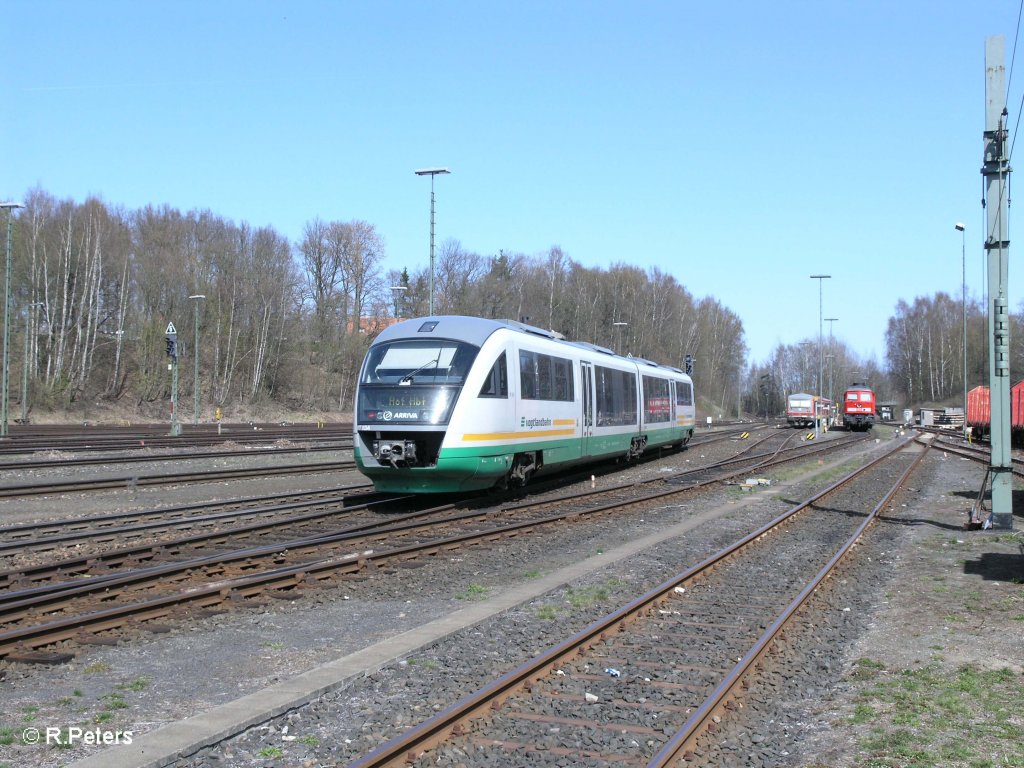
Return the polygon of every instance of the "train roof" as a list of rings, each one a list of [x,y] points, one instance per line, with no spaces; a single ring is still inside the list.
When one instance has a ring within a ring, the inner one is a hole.
[[[512,321],[501,321],[465,316],[431,316],[403,321],[390,326],[381,332],[374,340],[374,344],[405,338],[414,338],[429,334],[465,341],[479,347],[497,330],[504,328],[525,331],[526,326],[517,323],[518,329],[511,325]],[[535,329],[538,335],[554,338],[552,334]]]
[[[683,370],[673,366],[660,364],[646,359],[619,355],[605,347],[587,342],[566,340],[562,334],[517,321],[506,319],[500,320],[458,315],[442,315],[410,319],[396,323],[383,330],[374,340],[373,344],[388,342],[400,339],[421,337],[427,334],[436,334],[442,337],[464,341],[479,347],[496,331],[503,329],[536,336],[560,343],[603,354],[622,360],[627,360],[639,366],[647,366],[687,376]]]

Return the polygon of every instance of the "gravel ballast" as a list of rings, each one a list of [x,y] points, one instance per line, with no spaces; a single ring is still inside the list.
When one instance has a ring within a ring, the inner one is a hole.
[[[444,561],[380,573],[338,589],[313,591],[295,602],[275,601],[262,608],[223,615],[114,648],[90,649],[70,664],[47,669],[9,668],[0,692],[5,728],[15,732],[14,742],[0,745],[0,764],[57,766],[91,754],[115,756],[102,748],[25,746],[17,737],[24,727],[85,725],[140,734],[206,711],[472,604],[483,604],[512,588],[584,561],[596,568],[588,575],[465,629],[291,711],[176,762],[186,766],[310,766],[343,764],[698,560],[807,495],[810,487],[776,485],[749,495],[732,487],[699,494],[635,519],[609,518],[449,555]],[[896,510],[908,522],[892,523],[868,558],[836,586],[845,608],[807,634],[820,662],[811,670],[784,670],[765,677],[771,691],[752,704],[734,735],[725,735],[711,751],[720,764],[813,765],[826,747],[851,746],[852,733],[835,732],[833,721],[844,711],[845,675],[857,655],[885,656],[920,644],[906,637],[923,629],[903,623],[904,612],[924,610],[920,600],[904,594],[921,579],[911,574],[920,561],[913,549],[937,530],[981,548],[995,539],[991,532],[958,532],[984,467],[933,453]],[[617,545],[685,522],[700,514],[713,520],[613,565],[605,562]],[[1001,658],[1020,675],[1021,644],[998,639],[973,645],[988,659]],[[957,647],[965,658],[975,657],[959,639],[936,627],[925,643]],[[639,475],[657,473],[660,468],[649,465],[628,470]],[[953,578],[948,563],[928,563]],[[696,448],[674,461],[697,460]],[[827,475],[831,458],[816,468]],[[1012,593],[1019,584],[1001,584]]]

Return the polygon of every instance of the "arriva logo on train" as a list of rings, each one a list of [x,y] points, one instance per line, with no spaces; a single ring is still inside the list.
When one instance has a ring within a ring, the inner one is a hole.
[[[390,421],[394,419],[398,419],[415,420],[419,418],[418,412],[399,412],[385,411],[380,414],[383,421]]]

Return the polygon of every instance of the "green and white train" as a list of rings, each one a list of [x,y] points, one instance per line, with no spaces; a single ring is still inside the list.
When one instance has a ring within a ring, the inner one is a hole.
[[[537,472],[615,458],[631,460],[654,448],[685,445],[695,427],[693,380],[681,370],[637,358],[618,356],[608,349],[587,343],[565,341],[554,333],[513,321],[459,316],[437,316],[400,322],[381,332],[368,351],[359,376],[354,410],[354,453],[358,468],[382,491],[426,493],[471,491],[527,483]]]

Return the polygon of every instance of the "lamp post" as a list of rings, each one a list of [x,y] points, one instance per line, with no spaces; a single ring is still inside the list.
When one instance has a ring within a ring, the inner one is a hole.
[[[13,211],[17,208],[24,208],[23,204],[15,202],[0,203],[0,208],[7,208],[7,224],[5,270],[4,305],[4,324],[2,358],[2,391],[0,397],[0,437],[7,437],[9,433],[9,357],[10,323],[11,316],[10,309],[11,278],[12,268],[12,245]]]
[[[400,317],[400,308],[402,299],[408,289],[408,286],[397,285],[390,287],[394,301],[394,314],[396,322]]]
[[[431,178],[431,204],[430,227],[430,252],[429,257],[430,261],[429,282],[429,315],[433,316],[434,298],[434,261],[435,219],[435,208],[434,177],[439,174],[450,174],[449,168],[428,168],[414,171],[415,175],[424,176],[429,175]]]
[[[822,331],[823,327],[822,308],[822,288],[824,279],[830,279],[831,275],[811,275],[810,279],[817,279],[819,282],[819,326],[818,355],[819,359],[817,387],[819,391],[823,389],[822,384],[822,370],[823,366],[822,357]],[[819,433],[819,421],[815,413],[815,438],[817,438]]]
[[[28,305],[26,309],[26,313],[24,335],[24,350],[22,376],[21,401],[21,424],[26,423],[28,418],[28,378],[30,349],[29,338],[32,327],[32,315],[36,307],[44,306],[44,302],[33,302]]]
[[[833,323],[840,318],[824,318],[825,321],[830,323],[829,350],[829,354],[826,356],[829,361],[829,397],[833,404],[833,423],[835,423],[835,419],[837,415],[836,410],[836,405],[834,401],[834,391],[833,368],[834,360]]]
[[[621,355],[622,353],[622,337],[623,329],[628,326],[628,323],[623,321],[614,321],[613,325],[616,329],[616,336],[618,348],[616,352]]]
[[[194,365],[194,415],[193,424],[197,426],[199,422],[200,404],[199,375],[199,304],[200,300],[205,300],[207,296],[200,294],[195,294],[188,297],[190,300],[194,300],[194,347],[193,351]]]
[[[965,254],[965,225],[958,221],[955,225],[955,229],[961,233],[962,239],[962,340],[963,362],[963,415],[964,419],[963,428],[963,437],[967,440],[967,334],[966,311],[966,277]]]

